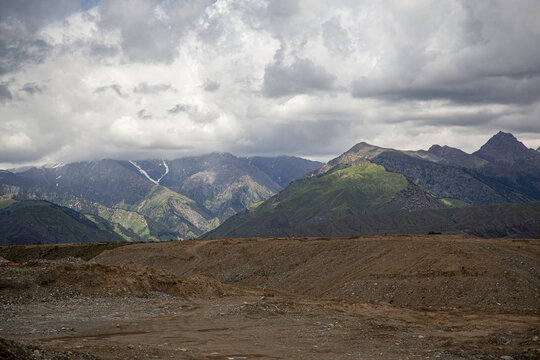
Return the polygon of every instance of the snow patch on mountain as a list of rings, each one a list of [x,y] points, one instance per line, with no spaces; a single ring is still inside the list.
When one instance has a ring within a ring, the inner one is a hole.
[[[154,184],[159,185],[159,182],[151,178],[147,172],[143,169],[134,161],[129,160],[130,163],[144,176],[149,180],[154,183]]]
[[[159,179],[155,180],[143,169],[134,161],[129,160],[130,163],[144,176],[149,180],[154,183],[154,184],[159,185],[161,180],[169,173],[169,168],[165,160],[162,160],[162,165],[165,169],[163,174],[161,175]]]
[[[158,185],[162,179],[169,173],[169,168],[165,161],[163,159],[162,161],[164,168],[165,166],[165,171],[157,181]]]

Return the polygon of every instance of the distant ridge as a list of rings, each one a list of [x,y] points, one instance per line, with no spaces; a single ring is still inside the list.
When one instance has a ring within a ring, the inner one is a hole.
[[[256,234],[250,236],[277,237],[307,236],[312,237],[342,237],[366,235],[397,234],[427,234],[431,233],[456,234],[464,234],[487,238],[499,238],[503,237],[516,238],[540,238],[540,201],[521,204],[498,204],[448,209],[431,209],[412,212],[393,212],[350,216],[331,221],[303,225],[296,228],[284,229],[277,229],[268,233]],[[233,233],[228,235],[234,237]]]
[[[349,230],[356,234],[375,234],[379,231],[420,233],[441,230],[429,229],[431,224],[439,224],[438,228],[455,233],[460,233],[495,236],[531,236],[538,225],[538,203],[529,206],[522,203],[540,201],[540,153],[527,148],[511,134],[499,132],[472,155],[448,146],[433,145],[428,151],[403,151],[379,147],[363,142],[354,145],[351,149],[327,163],[308,178],[294,182],[284,190],[268,200],[250,207],[227,220],[223,225],[205,235],[205,237],[290,236],[306,236],[317,233],[323,236],[344,235]],[[439,210],[446,207],[459,209]],[[476,216],[475,211],[483,215]]]
[[[486,164],[488,162],[474,155],[468,154],[461,150],[453,147],[445,146],[434,145],[429,148],[428,152],[433,154],[437,156],[441,159],[441,163],[467,168],[474,169]]]
[[[75,243],[98,242],[116,242],[125,241],[122,237],[112,231],[101,226],[76,211],[45,201],[26,200],[12,202],[8,207],[0,209],[0,245],[47,243]]]
[[[194,238],[216,227],[229,217],[248,206],[269,198],[291,182],[321,167],[322,163],[291,156],[241,158],[228,153],[212,153],[203,155],[174,159],[154,159],[125,161],[109,159],[61,164],[50,164],[39,168],[35,167],[14,172],[0,170],[0,194],[15,194],[38,200],[46,200],[82,213],[103,218],[116,225],[118,229],[128,229],[138,238],[148,241],[161,241]]]

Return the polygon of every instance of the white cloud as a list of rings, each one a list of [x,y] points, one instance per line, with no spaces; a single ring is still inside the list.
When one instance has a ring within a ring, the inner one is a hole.
[[[40,5],[7,9],[1,1],[0,22],[0,128],[2,138],[0,164],[67,161],[105,157],[138,158],[160,156],[170,157],[215,151],[230,151],[240,155],[285,153],[322,158],[333,157],[360,141],[401,148],[426,148],[437,142],[473,151],[498,130],[510,131],[534,148],[540,145],[540,48],[536,45],[540,34],[540,6],[537,1],[379,1],[339,0],[331,2],[312,0],[165,1],[135,0],[103,1],[88,11],[76,2],[54,1],[50,8],[64,10],[40,12]]]

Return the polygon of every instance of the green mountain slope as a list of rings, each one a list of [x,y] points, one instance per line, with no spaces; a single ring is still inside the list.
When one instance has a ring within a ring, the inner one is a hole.
[[[479,205],[496,203],[533,201],[540,199],[530,195],[516,187],[503,181],[497,176],[506,170],[498,168],[489,174],[484,171],[492,164],[476,156],[467,154],[459,150],[434,146],[428,151],[405,151],[383,148],[360,142],[345,153],[329,162],[319,170],[319,174],[338,164],[353,164],[367,159],[374,163],[384,166],[387,170],[402,174],[411,181],[427,190],[438,198],[455,199],[470,205]]]
[[[125,238],[134,240],[138,238],[149,241],[179,239],[195,237],[218,226],[221,222],[248,206],[266,199],[282,189],[282,185],[320,167],[321,163],[293,157],[259,158],[240,158],[227,153],[213,153],[206,155],[169,160],[160,159],[137,161],[106,160],[59,164],[22,170],[16,173],[0,170],[0,194],[18,194],[31,199],[47,200],[94,217],[98,216],[114,224],[114,230]]]
[[[386,171],[382,166],[364,160],[350,166],[342,164],[337,165],[324,173],[291,183],[286,189],[269,199],[259,204],[252,206],[232,217],[215,230],[205,235],[205,237],[253,236],[312,223],[323,222],[341,218],[345,216],[402,210],[413,210],[442,207],[444,205],[422,189],[408,181],[403,175]]]
[[[351,216],[331,221],[304,225],[294,228],[274,231],[261,236],[269,236],[286,237],[295,236],[328,237],[343,237],[364,235],[391,234],[425,234],[432,233],[455,234],[465,234],[488,238],[508,237],[515,238],[536,238],[540,236],[540,202],[497,204],[448,209],[432,209],[409,212],[402,211],[385,213]]]
[[[136,211],[119,208],[112,208],[87,199],[70,195],[60,195],[53,193],[44,193],[34,197],[44,200],[69,208],[86,215],[90,220],[101,219],[112,225],[112,229],[127,241],[155,241],[176,239],[179,235],[172,232],[150,218]],[[96,220],[96,224],[101,222]]]
[[[233,217],[204,237],[298,235],[315,234],[329,236],[348,234],[350,228],[353,233],[418,232],[437,231],[429,226],[438,224],[454,231],[483,234],[490,233],[496,236],[528,233],[520,226],[530,227],[534,221],[525,219],[532,210],[523,203],[540,200],[540,155],[535,151],[527,148],[512,135],[500,132],[494,136],[477,152],[469,154],[457,149],[435,145],[428,151],[402,151],[374,146],[366,143],[360,143],[314,172],[314,177],[305,180],[294,182],[283,191],[267,201],[260,203]],[[478,208],[482,216],[478,218],[473,210],[459,209],[449,213],[441,211],[416,213],[412,211],[445,207],[458,208],[474,205],[501,204],[518,203],[515,207],[506,205],[499,208]],[[489,225],[489,218],[496,219]]]
[[[70,209],[56,205],[46,201],[23,200],[15,202],[0,210],[0,245],[44,243],[74,243],[97,242],[118,242],[124,240],[121,236],[108,229],[103,219],[99,219],[99,225],[89,219],[84,215]]]
[[[181,234],[185,238],[193,238],[219,225],[219,221],[211,217],[205,209],[199,207],[195,201],[187,197],[177,193],[163,186],[155,186],[151,193],[147,195],[145,199],[134,205],[130,209],[151,218],[159,219],[159,223],[165,228],[170,230],[172,233]]]

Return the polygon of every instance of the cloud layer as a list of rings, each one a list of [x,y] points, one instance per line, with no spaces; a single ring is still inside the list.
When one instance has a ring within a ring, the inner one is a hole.
[[[510,131],[534,149],[540,145],[540,4],[535,0],[428,1],[320,0],[129,0],[77,1],[73,0],[25,1],[0,0],[0,167],[112,157],[125,159],[192,155],[215,151],[228,151],[241,155],[275,155],[284,153],[323,159],[338,155],[360,141],[404,149],[426,148],[435,142],[474,151],[498,130]]]

